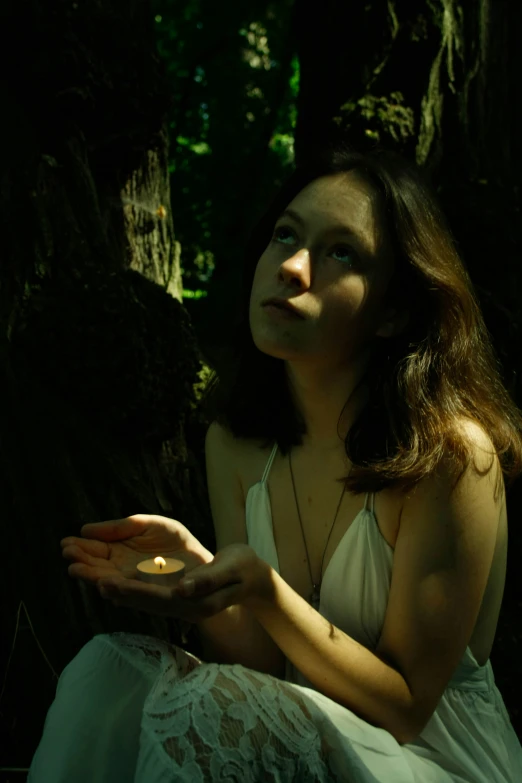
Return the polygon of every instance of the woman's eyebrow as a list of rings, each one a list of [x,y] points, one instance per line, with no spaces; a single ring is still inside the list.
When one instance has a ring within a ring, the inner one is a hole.
[[[304,226],[304,220],[293,210],[289,208],[286,208],[280,215],[278,219],[280,219],[286,216],[290,217],[298,223]]]
[[[330,229],[328,233],[343,233],[361,239],[360,233],[343,224],[338,224],[338,225]],[[280,215],[278,219],[279,220],[286,216],[291,218],[298,223],[303,226],[306,224],[303,218],[291,208],[286,208]]]

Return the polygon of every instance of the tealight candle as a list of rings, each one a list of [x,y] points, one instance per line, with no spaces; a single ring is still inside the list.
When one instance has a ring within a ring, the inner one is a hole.
[[[152,559],[144,560],[137,564],[138,575],[138,579],[144,582],[166,586],[172,586],[177,584],[185,574],[185,564],[180,560],[172,558],[165,558],[159,556]]]

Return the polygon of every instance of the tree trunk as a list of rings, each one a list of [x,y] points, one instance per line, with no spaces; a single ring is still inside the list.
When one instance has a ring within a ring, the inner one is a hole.
[[[476,288],[487,325],[503,369],[505,382],[517,404],[522,406],[522,387],[519,349],[522,323],[520,250],[522,243],[520,183],[522,172],[520,137],[522,131],[519,78],[522,65],[522,51],[518,38],[522,23],[522,5],[516,0],[480,0],[474,4],[456,0],[377,0],[355,3],[324,0],[320,14],[305,0],[297,0],[297,30],[301,75],[295,148],[297,163],[338,128],[344,129],[354,146],[364,150],[378,145],[398,150],[423,166],[437,189],[462,255]],[[522,482],[518,482],[508,491],[508,514],[512,521],[506,590],[492,658],[496,676],[516,730],[522,735],[518,666],[522,641],[519,618],[521,597],[517,576],[521,547],[521,533],[516,524],[522,505]]]
[[[1,504],[3,517],[2,622],[0,722],[3,750],[0,766],[29,766],[61,671],[94,633],[122,630],[151,634],[179,643],[177,623],[112,606],[82,582],[70,578],[60,550],[60,538],[78,534],[84,522],[119,518],[138,512],[163,514],[181,520],[210,549],[214,544],[202,462],[204,423],[197,418],[194,389],[202,363],[190,320],[181,303],[180,247],[175,238],[170,206],[165,117],[169,99],[155,50],[152,13],[147,2],[40,3],[32,0],[22,8],[13,2],[3,3],[2,25],[11,60],[3,66],[2,103],[4,110],[0,204],[2,263],[0,267],[0,368],[4,402],[1,409]]]

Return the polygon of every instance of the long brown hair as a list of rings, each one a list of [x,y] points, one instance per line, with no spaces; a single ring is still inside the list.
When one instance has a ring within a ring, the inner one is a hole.
[[[220,372],[212,372],[203,397],[204,409],[238,439],[262,439],[264,449],[276,441],[284,457],[292,445],[300,445],[307,426],[291,400],[282,360],[265,355],[254,345],[249,324],[249,300],[256,265],[272,236],[275,223],[286,206],[310,182],[322,176],[356,170],[382,193],[396,256],[396,271],[387,293],[388,301],[408,309],[411,319],[402,333],[392,338],[377,338],[372,361],[363,378],[370,388],[369,401],[349,431],[345,441],[346,453],[352,464],[350,475],[343,478],[347,490],[357,494],[395,486],[407,491],[433,471],[446,453],[452,454],[461,474],[470,461],[469,440],[455,423],[463,417],[479,423],[490,437],[502,468],[499,485],[504,474],[510,484],[522,471],[522,415],[503,384],[500,370],[470,277],[456,250],[448,225],[432,190],[416,167],[396,154],[380,150],[363,153],[353,151],[342,142],[334,142],[294,171],[254,230],[246,250],[241,307],[233,332],[230,361]]]

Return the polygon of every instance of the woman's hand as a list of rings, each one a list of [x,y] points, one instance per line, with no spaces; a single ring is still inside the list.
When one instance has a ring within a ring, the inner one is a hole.
[[[259,598],[270,599],[272,592],[270,568],[266,562],[260,559],[252,548],[244,544],[233,544],[219,551],[211,562],[194,568],[188,577],[184,577],[177,586],[169,587],[148,584],[129,578],[103,578],[100,582],[101,595],[113,601],[115,605],[128,607],[154,614],[164,615],[195,623],[212,616],[235,604],[247,604],[251,600]],[[194,584],[190,590],[190,581]]]
[[[63,558],[73,562],[68,568],[69,575],[74,578],[78,578],[97,586],[102,578],[137,578],[137,564],[141,561],[158,555],[183,560],[186,572],[213,560],[213,555],[179,521],[156,515],[137,514],[123,519],[85,524],[81,529],[81,537],[65,537],[61,542]]]

